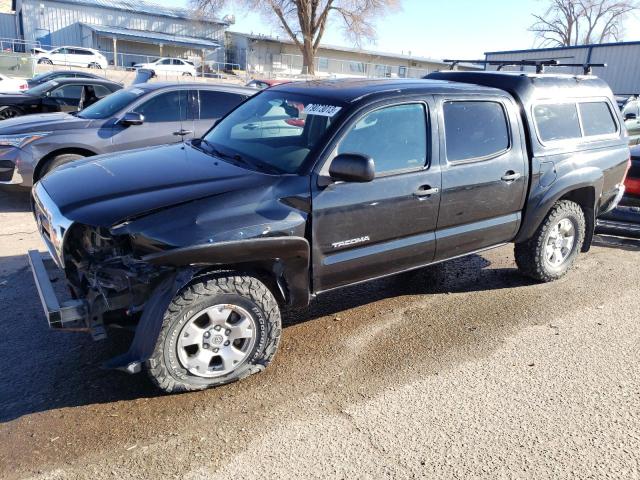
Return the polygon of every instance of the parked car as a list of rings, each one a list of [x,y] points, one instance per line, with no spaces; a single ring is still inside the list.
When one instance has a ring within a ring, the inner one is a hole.
[[[534,75],[487,72],[440,72],[431,80],[355,80],[298,82],[275,86],[257,94],[226,115],[202,138],[180,145],[144,149],[77,162],[57,169],[35,185],[33,192],[36,222],[55,264],[64,271],[73,299],[57,298],[49,279],[56,267],[34,250],[28,254],[50,327],[83,329],[103,338],[106,326],[127,321],[138,325],[129,351],[106,365],[135,373],[144,366],[156,386],[169,393],[221,385],[263,370],[273,360],[282,332],[280,308],[306,305],[315,296],[341,287],[412,270],[514,241],[517,266],[526,275],[541,282],[562,278],[579,254],[590,249],[596,216],[615,207],[622,195],[629,150],[620,114],[606,82],[591,76]],[[305,120],[296,135],[264,135],[261,123],[277,104],[293,119]],[[258,125],[248,137],[237,127],[252,122]]]
[[[27,81],[21,78],[12,78],[7,76],[3,74],[0,74],[0,93],[18,93],[27,90],[29,87]]]
[[[0,120],[4,120],[30,114],[50,112],[75,112],[122,88],[121,84],[102,79],[83,79],[63,78],[58,80],[53,80],[36,86],[21,93],[11,94],[0,94]]]
[[[636,97],[632,97],[627,101],[626,101],[622,108],[622,113],[625,126],[629,134],[629,141],[630,145],[636,145],[640,143],[640,113],[639,109],[640,105],[640,100]]]
[[[28,88],[32,88],[36,86],[52,80],[57,80],[63,78],[81,78],[104,79],[105,77],[88,72],[73,70],[56,70],[39,74],[30,79],[27,80]]]
[[[0,183],[16,184],[27,187],[57,166],[89,156],[163,144],[176,143],[203,135],[215,121],[256,91],[241,87],[201,84],[145,83],[123,89],[97,102],[76,114],[63,113],[32,115],[0,122],[0,179]]]
[[[631,148],[631,154],[629,168],[625,181],[625,185],[626,189],[618,207],[598,219],[598,232],[605,233],[621,236],[640,236],[640,146],[635,146]]]
[[[248,87],[254,88],[260,90],[268,88],[277,85],[290,82],[287,80],[263,79],[253,79],[246,83],[247,88]]]
[[[177,58],[169,58],[163,57],[149,63],[140,63],[133,66],[134,69],[148,69],[153,71],[157,74],[167,74],[189,76],[195,77],[197,75],[196,68],[193,64],[185,60]]]
[[[98,51],[90,48],[70,46],[63,46],[49,50],[37,48],[33,50],[39,64],[71,66],[104,69],[108,67],[108,61],[105,56]]]

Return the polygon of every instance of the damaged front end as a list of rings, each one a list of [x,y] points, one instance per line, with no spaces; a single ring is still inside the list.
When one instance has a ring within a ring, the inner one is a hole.
[[[113,236],[108,229],[68,222],[57,210],[50,200],[45,190],[38,185],[34,191],[34,212],[40,232],[49,250],[50,258],[35,251],[28,252],[29,260],[41,301],[51,328],[79,331],[89,331],[96,340],[106,337],[105,326],[135,324],[152,291],[168,268],[153,266],[134,257],[132,245],[128,236]]]

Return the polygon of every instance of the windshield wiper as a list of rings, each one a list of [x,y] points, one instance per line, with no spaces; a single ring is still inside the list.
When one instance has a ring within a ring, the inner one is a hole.
[[[223,153],[207,140],[203,138],[201,142],[206,144],[214,155],[241,163],[248,166],[255,166],[249,162],[240,155],[238,154],[233,154]]]
[[[222,152],[206,139],[202,138],[201,143],[205,143],[210,150],[210,153],[224,159],[228,159],[232,161],[249,167],[254,168],[270,173],[282,173],[279,169],[263,162],[257,161],[250,161],[237,153],[231,154]]]

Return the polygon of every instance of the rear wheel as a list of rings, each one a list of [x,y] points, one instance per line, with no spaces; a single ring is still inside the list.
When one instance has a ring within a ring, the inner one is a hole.
[[[219,274],[188,286],[175,297],[166,312],[161,331],[151,358],[146,363],[146,370],[156,386],[168,393],[199,390],[232,382],[263,370],[271,361],[277,349],[281,332],[281,318],[276,300],[268,288],[255,277],[240,275]]]
[[[181,75],[191,77],[194,76],[189,72],[183,72],[183,74]]]
[[[24,115],[24,112],[20,109],[16,107],[8,106],[3,106],[5,107],[0,107],[0,120],[8,119],[18,117]]]
[[[64,164],[84,158],[84,156],[79,154],[61,154],[54,157],[45,164],[42,169],[39,175],[37,180],[43,177],[58,167]]]
[[[526,275],[537,280],[545,282],[556,280],[564,275],[572,266],[583,244],[585,235],[585,220],[583,211],[579,205],[571,201],[564,200],[556,202],[544,220],[531,239],[515,245],[515,259],[520,270]]]

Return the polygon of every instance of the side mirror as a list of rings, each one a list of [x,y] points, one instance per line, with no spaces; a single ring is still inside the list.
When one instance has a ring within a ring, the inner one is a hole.
[[[375,167],[373,159],[365,155],[346,153],[335,157],[331,163],[329,170],[329,174],[331,178],[338,181],[355,182],[371,182],[375,177]]]
[[[625,121],[630,120],[635,120],[637,119],[637,115],[634,113],[626,113],[624,117],[624,119]]]
[[[138,125],[142,125],[144,122],[144,115],[136,112],[127,112],[122,118],[119,123],[126,126]]]

